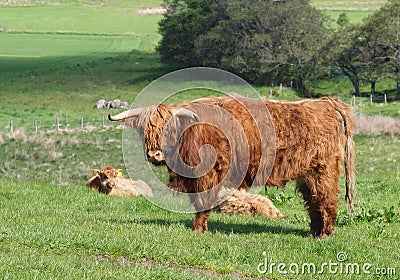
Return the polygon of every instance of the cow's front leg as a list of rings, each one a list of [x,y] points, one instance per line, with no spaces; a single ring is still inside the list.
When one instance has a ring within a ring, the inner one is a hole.
[[[193,231],[198,232],[204,232],[208,231],[208,218],[210,214],[211,210],[207,210],[203,211],[196,213],[195,218],[193,224]]]

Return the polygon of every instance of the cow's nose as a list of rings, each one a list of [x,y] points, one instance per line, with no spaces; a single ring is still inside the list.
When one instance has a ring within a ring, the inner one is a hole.
[[[164,157],[162,152],[158,150],[154,150],[156,151],[149,151],[147,154],[147,160],[151,162],[160,162],[164,160]]]

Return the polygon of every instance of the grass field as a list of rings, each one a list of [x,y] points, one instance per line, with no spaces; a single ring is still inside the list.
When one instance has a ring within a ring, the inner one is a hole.
[[[0,274],[6,278],[78,278],[103,279],[108,277],[123,278],[149,278],[160,277],[166,279],[208,279],[233,276],[262,277],[257,271],[257,264],[264,262],[263,250],[267,252],[274,262],[291,263],[313,263],[320,268],[324,262],[337,262],[336,257],[339,252],[345,252],[349,258],[346,263],[372,263],[375,274],[377,268],[391,268],[398,272],[400,255],[396,248],[400,218],[398,197],[400,180],[397,162],[400,158],[396,150],[400,142],[398,137],[381,136],[377,137],[357,136],[357,188],[359,204],[359,211],[354,223],[348,221],[342,197],[338,225],[335,236],[327,240],[305,238],[308,219],[299,196],[291,184],[284,191],[271,189],[267,194],[284,213],[291,216],[285,220],[272,220],[268,218],[236,216],[228,217],[214,213],[210,219],[210,234],[195,234],[190,231],[193,215],[174,213],[158,208],[143,198],[127,198],[109,197],[95,193],[83,187],[93,160],[100,166],[105,163],[120,167],[122,155],[118,142],[121,131],[113,129],[82,134],[55,135],[22,137],[8,142],[5,135],[3,148],[14,157],[0,156],[14,162],[17,168],[8,170],[7,174],[25,181],[16,181],[8,176],[1,181],[0,202],[0,238],[2,246],[0,266]],[[342,274],[332,275],[327,272],[321,275],[287,275],[294,279],[322,279],[343,278]],[[275,271],[274,275],[266,274],[269,278],[278,279],[284,277]],[[364,279],[365,274],[351,275],[352,279]],[[397,279],[392,270],[392,275],[385,275],[389,279]],[[23,144],[26,150],[20,150]]]
[[[157,25],[160,15],[138,15],[137,10],[146,6],[135,2],[127,8],[117,1],[111,6],[98,7],[77,5],[56,6],[8,7],[0,8],[0,24],[6,32],[0,33],[0,93],[6,109],[0,112],[1,121],[0,127],[6,127],[11,119],[18,125],[32,124],[35,119],[39,119],[44,123],[54,123],[55,115],[69,115],[70,119],[76,120],[82,116],[89,120],[93,114],[97,120],[105,112],[95,112],[89,109],[98,99],[112,100],[117,98],[131,103],[134,97],[145,85],[168,71],[168,67],[161,65],[154,49],[159,37],[156,33]],[[150,3],[146,7],[155,5]],[[16,101],[23,99],[22,103]]]
[[[359,135],[355,137],[357,154],[356,165],[358,211],[353,223],[349,220],[341,194],[339,218],[335,236],[326,240],[306,238],[309,222],[300,197],[291,183],[283,190],[269,189],[266,194],[283,213],[290,216],[286,220],[274,220],[260,217],[230,216],[214,213],[210,217],[210,233],[200,234],[190,232],[193,214],[175,213],[158,208],[143,198],[110,197],[93,192],[84,186],[93,169],[108,165],[124,169],[121,142],[123,130],[107,122],[104,129],[99,128],[101,117],[113,111],[92,109],[93,105],[99,99],[111,100],[117,98],[130,102],[150,82],[172,70],[170,66],[162,64],[153,49],[160,37],[155,33],[160,15],[139,15],[136,10],[159,6],[159,1],[66,1],[34,0],[0,1],[0,160],[0,279],[248,279],[255,278],[282,279],[400,279],[400,252],[397,248],[400,229],[400,152],[400,136],[376,135]],[[312,1],[318,8],[325,9],[334,16],[345,10],[355,23],[382,5],[384,1]],[[359,98],[356,112],[372,115],[379,114],[400,118],[399,103],[368,105],[368,98]],[[351,86],[346,80],[319,82],[318,89],[321,93],[339,96],[349,103]],[[301,273],[302,265],[313,263],[319,270],[326,264],[338,263],[338,270],[330,273],[327,266],[323,273]],[[205,95],[207,91],[195,90],[188,94],[175,95],[171,101],[177,102]],[[71,126],[69,131],[54,133],[54,120],[57,113],[64,128],[66,114]],[[369,275],[363,272],[346,273],[346,266],[370,264]],[[299,273],[280,274],[277,269],[278,262],[294,268],[299,265]],[[298,100],[299,96],[291,89],[285,88],[281,99]],[[267,264],[276,263],[273,272],[260,273],[256,268]],[[379,92],[394,88],[389,82],[377,84]],[[166,180],[166,171],[161,167],[155,169],[162,180]],[[269,87],[256,87],[263,96],[269,95]],[[39,123],[39,134],[32,133],[35,118]],[[79,117],[84,116],[85,130],[79,129]],[[347,260],[338,261],[338,253],[345,253]],[[10,118],[14,125],[14,134],[9,133]]]

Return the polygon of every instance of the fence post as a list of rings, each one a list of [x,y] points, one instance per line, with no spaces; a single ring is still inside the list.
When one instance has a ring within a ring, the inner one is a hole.
[[[82,115],[80,121],[81,129],[83,129],[83,117]]]
[[[388,94],[384,93],[384,103],[387,104],[387,95]]]
[[[68,114],[65,114],[65,118],[66,126],[67,128],[69,124],[68,123]]]
[[[105,119],[103,114],[102,116],[102,126],[100,127],[104,128]]]
[[[373,96],[374,95],[370,94],[370,102],[371,106],[373,102]]]
[[[57,113],[56,116],[56,131],[59,132],[59,119]]]
[[[355,106],[356,104],[356,97],[354,94],[352,97],[352,104],[350,105]]]
[[[34,120],[34,129],[36,135],[38,132],[38,127],[37,120]]]
[[[10,123],[10,133],[13,134],[13,122],[11,118]]]

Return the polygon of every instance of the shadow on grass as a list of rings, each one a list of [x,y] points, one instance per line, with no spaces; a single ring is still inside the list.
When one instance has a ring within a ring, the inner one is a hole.
[[[278,226],[274,225],[262,225],[254,223],[249,224],[227,223],[209,221],[208,223],[210,232],[231,233],[243,234],[258,233],[266,233],[279,234],[290,235],[307,236],[308,231],[297,228],[291,227],[287,225]],[[188,227],[191,229],[192,220],[190,222]]]
[[[209,232],[214,233],[224,233],[228,234],[232,233],[239,234],[269,233],[276,234],[293,235],[302,236],[307,236],[308,231],[286,225],[269,225],[253,223],[239,224],[241,223],[226,223],[219,221],[208,221]],[[113,218],[106,221],[109,223],[123,224],[128,223],[146,225],[167,226],[178,225],[182,225],[189,230],[192,230],[193,220],[191,219],[178,219],[173,221],[165,219],[132,219],[124,220]]]
[[[109,53],[105,52],[94,55],[57,56],[39,57],[35,58],[31,57],[0,57],[0,80],[7,81],[22,78],[31,78],[30,82],[34,84],[37,77],[51,81],[59,76],[67,77],[70,82],[82,82],[82,80],[87,80],[110,81],[114,83],[131,84],[150,82],[176,69],[176,68],[161,63],[158,54],[154,52],[146,52],[138,50],[133,50],[129,52]]]

